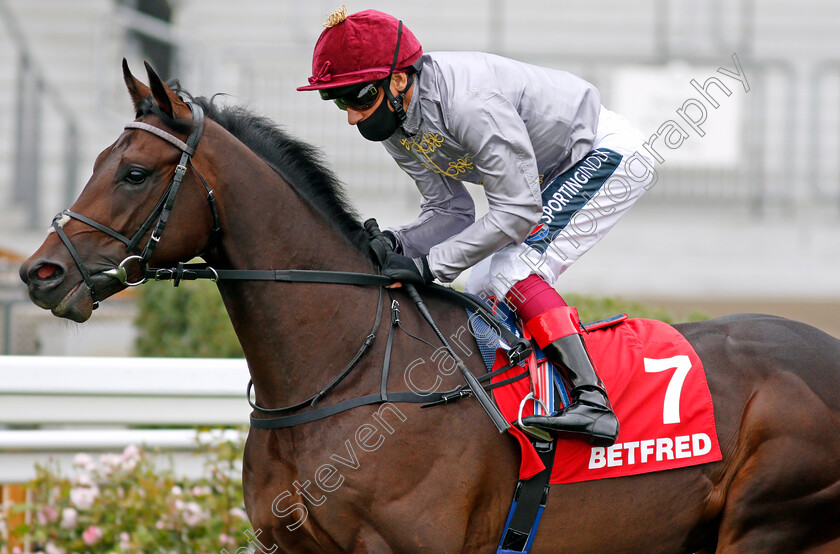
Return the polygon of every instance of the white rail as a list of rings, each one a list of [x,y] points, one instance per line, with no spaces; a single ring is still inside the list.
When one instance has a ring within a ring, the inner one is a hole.
[[[243,395],[249,376],[246,362],[240,359],[97,358],[0,356],[0,483],[24,482],[34,477],[34,465],[54,459],[66,470],[71,467],[73,455],[78,452],[118,452],[130,444],[161,450],[163,458],[171,459],[177,472],[187,475],[195,474],[202,469],[203,459],[194,455],[201,435],[192,426],[242,426],[247,424],[250,409]],[[228,431],[222,438],[236,439],[236,431]],[[158,426],[174,427],[165,429],[149,428]]]

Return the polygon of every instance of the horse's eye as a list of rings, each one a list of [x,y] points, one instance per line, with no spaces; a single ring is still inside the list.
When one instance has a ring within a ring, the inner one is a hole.
[[[129,169],[125,176],[125,179],[128,183],[136,185],[142,184],[145,180],[147,176],[147,172],[137,168]]]

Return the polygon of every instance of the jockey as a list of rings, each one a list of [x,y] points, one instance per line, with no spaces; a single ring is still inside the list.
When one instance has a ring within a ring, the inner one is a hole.
[[[651,157],[642,151],[643,135],[620,116],[603,107],[596,87],[569,73],[530,65],[490,54],[469,52],[424,53],[415,35],[396,18],[373,9],[347,15],[346,9],[331,14],[314,48],[311,83],[297,90],[318,90],[324,100],[333,100],[366,139],[379,142],[416,184],[422,196],[421,213],[415,221],[384,232],[394,251],[386,257],[382,273],[399,281],[415,283],[450,282],[471,266],[467,292],[507,300],[548,358],[564,371],[572,387],[570,404],[558,412],[524,418],[523,423],[552,432],[579,436],[600,447],[615,443],[620,428],[605,389],[586,351],[577,314],[551,286],[561,273],[611,229],[656,178]],[[476,221],[473,201],[463,182],[482,185],[489,204],[489,212]]]

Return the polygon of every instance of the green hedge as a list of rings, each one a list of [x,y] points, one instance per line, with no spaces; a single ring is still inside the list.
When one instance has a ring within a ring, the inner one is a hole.
[[[669,310],[653,305],[617,298],[606,297],[604,298],[584,296],[573,294],[564,294],[563,297],[569,304],[578,307],[580,318],[584,323],[598,320],[622,313],[627,313],[630,317],[654,319],[672,323],[705,320],[709,316],[699,311],[694,311],[686,315],[676,314]]]
[[[206,281],[184,282],[177,288],[166,282],[150,282],[140,288],[139,313],[136,323],[139,333],[136,346],[138,356],[183,357],[242,357],[243,354],[215,285]],[[707,319],[703,313],[695,312],[682,317],[663,308],[617,298],[601,298],[568,294],[563,297],[572,305],[578,307],[581,320],[585,322],[593,321],[621,313],[627,313],[632,317],[657,319],[671,323]]]
[[[135,346],[137,355],[157,357],[189,357],[232,358],[244,356],[216,286],[208,281],[192,281],[180,284],[177,288],[166,282],[150,282],[140,287],[139,312],[135,324],[139,331]]]

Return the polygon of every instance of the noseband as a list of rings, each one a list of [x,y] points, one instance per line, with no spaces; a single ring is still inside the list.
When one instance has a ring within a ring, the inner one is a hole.
[[[114,230],[85,216],[67,209],[58,214],[52,222],[52,227],[66,247],[81,273],[83,280],[89,289],[93,302],[93,309],[97,308],[99,303],[90,272],[86,267],[77,251],[62,228],[66,217],[78,220],[125,244],[127,254],[132,254],[123,260],[117,268],[105,271],[104,273],[119,280],[124,284],[130,286],[142,284],[146,281],[146,276],[135,282],[128,282],[126,266],[129,261],[137,261],[144,276],[146,266],[160,240],[167,223],[182,181],[190,166],[206,188],[208,201],[214,218],[214,226],[211,239],[219,232],[219,218],[213,192],[191,161],[203,132],[204,112],[199,104],[187,103],[192,113],[192,131],[185,142],[161,128],[137,121],[131,122],[125,125],[126,130],[138,129],[151,133],[177,147],[181,152],[181,156],[170,184],[152,211],[134,235],[129,238]],[[154,223],[155,227],[142,252],[138,248],[138,244]]]

